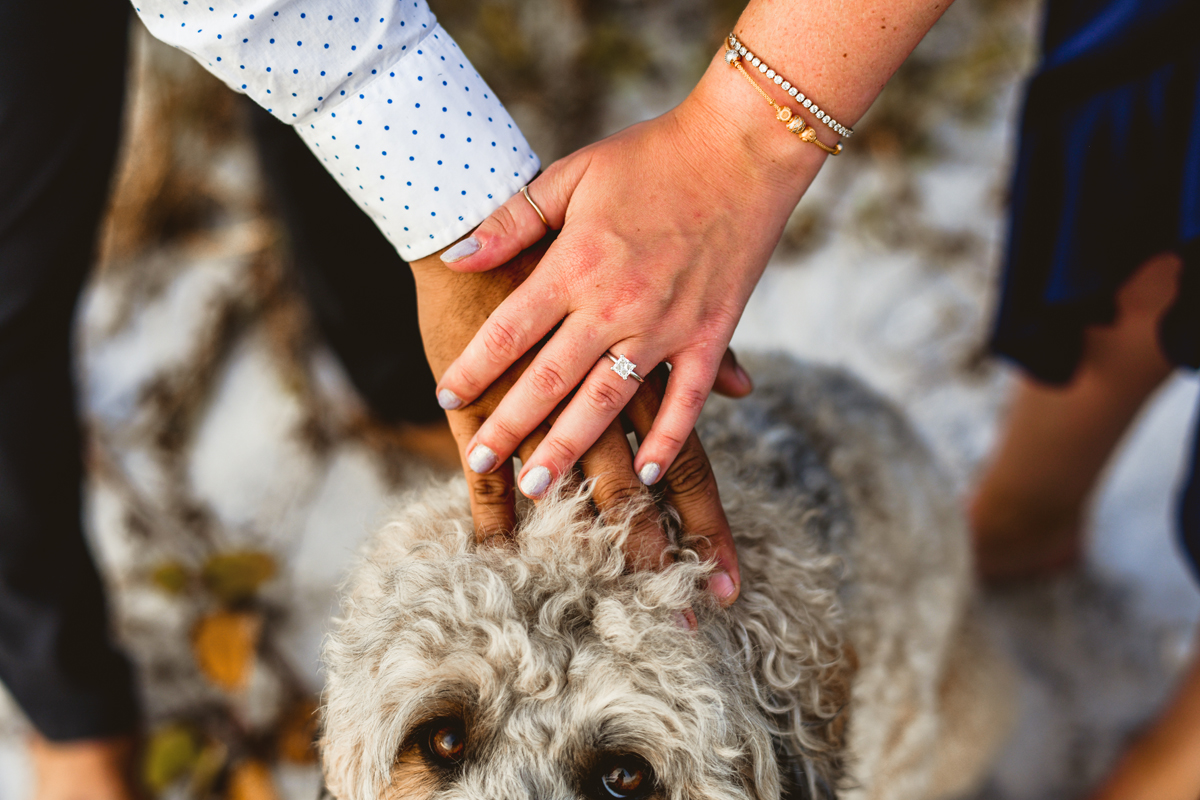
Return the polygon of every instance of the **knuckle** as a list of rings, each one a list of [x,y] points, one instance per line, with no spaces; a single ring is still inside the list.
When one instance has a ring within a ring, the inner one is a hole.
[[[635,308],[645,305],[647,298],[653,290],[648,280],[639,274],[635,274],[621,279],[615,286],[611,287],[609,294],[614,300],[612,308]]]
[[[694,386],[682,386],[675,392],[672,402],[683,410],[692,415],[698,416],[705,404],[709,393]]]
[[[644,490],[633,481],[622,481],[614,477],[608,477],[597,480],[593,490],[593,497],[598,507],[604,510],[611,510],[619,508],[634,502],[643,496]]]
[[[505,318],[497,316],[489,320],[485,326],[483,343],[490,356],[495,360],[503,363],[507,366],[518,359],[525,352],[521,346],[521,336],[518,327]]]
[[[487,387],[486,383],[470,369],[461,369],[456,376],[451,379],[447,379],[446,383],[465,389],[468,396],[473,396],[477,397],[485,391]],[[472,406],[465,406],[469,409]]]
[[[583,392],[588,403],[593,407],[610,416],[615,414],[622,410],[626,402],[623,392],[611,382],[600,380],[590,381],[584,385]]]
[[[525,437],[525,433],[513,421],[502,415],[495,415],[489,418],[490,422],[486,437],[488,441],[497,446],[503,446],[506,450],[511,445],[519,442]],[[481,433],[480,439],[485,438]]]
[[[511,485],[503,476],[497,473],[476,476],[471,480],[470,491],[473,504],[483,507],[506,506],[513,502],[514,497]]]
[[[687,443],[687,437],[681,437],[669,429],[656,431],[656,434],[671,452],[678,452],[682,451]]]
[[[544,440],[539,448],[544,450],[549,457],[549,462],[557,467],[556,471],[560,474],[568,469],[577,459],[577,455],[571,443],[556,437],[551,437]]]
[[[552,362],[539,360],[532,365],[525,375],[526,380],[528,380],[530,390],[537,398],[547,400],[557,400],[566,395],[570,388],[569,384],[560,367]]]
[[[510,209],[507,205],[502,205],[493,214],[492,219],[501,237],[510,237],[518,234],[518,225],[515,217]]]
[[[697,449],[681,453],[668,471],[667,476],[671,491],[678,496],[688,498],[706,494],[710,492],[715,483],[711,466],[705,454]]]

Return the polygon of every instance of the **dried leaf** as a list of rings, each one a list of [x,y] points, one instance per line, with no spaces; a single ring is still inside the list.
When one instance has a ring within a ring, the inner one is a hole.
[[[194,731],[183,725],[170,725],[155,732],[147,741],[142,764],[142,774],[144,785],[154,793],[160,793],[176,780],[190,772],[194,767],[200,754],[200,748],[198,738]]]
[[[192,638],[193,654],[202,673],[217,686],[227,690],[237,690],[244,687],[251,673],[263,622],[257,615],[244,612],[217,611],[201,619],[194,629]]]
[[[210,795],[228,759],[228,747],[222,742],[210,742],[199,754],[191,771],[191,778],[189,782],[189,795],[194,798],[204,798]]]
[[[276,562],[270,554],[254,551],[243,551],[216,555],[209,559],[202,569],[202,579],[206,588],[220,600],[230,605],[252,598],[264,582],[271,579],[276,574]]]
[[[225,800],[280,800],[276,789],[268,767],[260,761],[245,761],[238,765],[231,774]]]
[[[166,562],[154,568],[150,576],[153,583],[161,590],[170,595],[178,595],[184,592],[188,585],[190,577],[187,568],[178,562]]]
[[[277,749],[280,760],[290,763],[303,765],[315,763],[317,759],[316,740],[318,726],[317,705],[312,699],[305,699],[292,707],[284,716],[279,728]]]

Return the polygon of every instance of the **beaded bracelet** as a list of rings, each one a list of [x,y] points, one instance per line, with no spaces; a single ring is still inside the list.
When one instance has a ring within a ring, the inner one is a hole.
[[[729,50],[726,55],[726,61],[740,72],[757,92],[776,110],[776,118],[785,124],[788,131],[797,135],[802,141],[813,144],[831,155],[840,155],[843,146],[840,142],[834,147],[827,146],[817,138],[816,129],[808,125],[798,116],[794,115],[790,108],[778,105],[757,83],[746,71],[742,66],[737,51]]]
[[[844,138],[851,138],[854,132],[852,128],[840,124],[827,113],[820,110],[819,105],[765,63],[760,57],[756,56],[731,32],[728,38],[728,48],[725,60],[732,65],[739,57],[756,68],[770,80],[793,97],[821,121]]]

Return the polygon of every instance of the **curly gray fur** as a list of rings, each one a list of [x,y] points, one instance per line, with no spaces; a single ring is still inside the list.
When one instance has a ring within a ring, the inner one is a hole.
[[[721,475],[722,496],[738,545],[743,593],[729,610],[718,609],[702,589],[708,570],[683,541],[676,564],[663,572],[627,574],[621,549],[633,512],[596,519],[586,491],[562,492],[526,511],[513,542],[501,547],[475,544],[463,481],[420,492],[380,531],[343,592],[343,611],[327,644],[322,749],[328,786],[339,799],[544,800],[592,796],[588,782],[602,753],[637,753],[654,771],[653,799],[672,800],[758,800],[836,793],[880,798],[930,796],[940,735],[941,688],[967,611],[968,583],[961,521],[928,454],[891,407],[842,374],[775,358],[756,361],[759,389],[750,401],[711,403],[701,428]],[[467,756],[452,772],[436,769],[422,753],[421,727],[440,716],[462,720]],[[698,631],[680,628],[676,618],[686,608],[696,613]]]

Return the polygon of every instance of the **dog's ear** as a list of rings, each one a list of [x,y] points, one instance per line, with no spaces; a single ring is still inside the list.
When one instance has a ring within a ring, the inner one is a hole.
[[[799,800],[818,800],[835,797],[845,771],[846,733],[852,684],[857,668],[857,655],[828,620],[833,616],[824,609],[805,608],[806,597],[796,596],[765,580],[754,597],[745,597],[731,608],[741,641],[744,664],[755,683],[754,696],[760,712],[768,718],[776,740],[776,758],[783,787],[781,797]],[[781,619],[802,620],[804,624],[783,625]]]
[[[340,783],[339,775],[344,774],[345,769],[339,769],[338,759],[340,754],[335,754],[333,748],[328,747],[326,739],[322,736],[319,747],[322,777],[322,790],[318,800],[341,800],[347,796]]]
[[[836,793],[823,778],[816,776],[810,781],[810,775],[806,772],[803,759],[796,757],[780,739],[774,737],[775,752],[780,778],[780,800],[835,800]]]
[[[837,790],[824,775],[809,771],[806,766],[807,759],[796,755],[785,741],[777,736],[771,736],[771,743],[778,779],[778,794],[768,785],[762,785],[760,778],[761,770],[755,769],[754,758],[748,754],[739,764],[739,770],[747,796],[759,800],[837,800]]]

